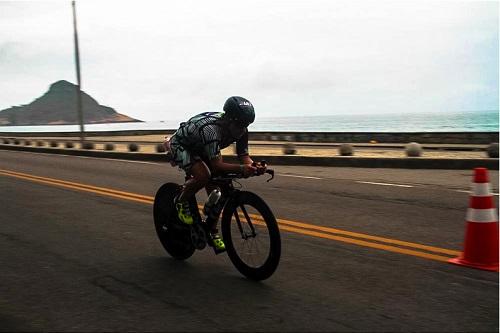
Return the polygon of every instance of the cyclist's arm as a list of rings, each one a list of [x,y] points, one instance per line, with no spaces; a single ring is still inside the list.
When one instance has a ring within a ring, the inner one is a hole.
[[[246,155],[239,156],[239,159],[242,164],[247,164],[251,165],[253,162],[253,161],[248,154]]]
[[[226,172],[243,173],[244,176],[249,176],[255,173],[257,169],[249,164],[242,164],[240,165],[231,163],[227,163],[223,162],[222,156],[219,156],[210,160],[210,167],[212,171],[219,172]]]
[[[254,174],[257,169],[249,164],[241,163],[243,164],[237,164],[227,163],[223,162],[221,152],[219,139],[213,137],[213,131],[211,132],[208,125],[206,126],[202,137],[204,141],[205,147],[205,155],[209,162],[211,170],[217,173],[220,172],[225,173],[229,172],[242,173],[246,177]],[[238,140],[241,141],[240,145],[246,141],[246,146],[248,147],[248,136],[246,132],[246,139],[242,140]],[[248,148],[247,149],[239,151],[244,155],[248,155]]]
[[[248,142],[248,129],[246,129],[245,132],[241,138],[236,141],[236,150],[240,163],[245,164],[250,164],[250,166],[253,162],[249,155]]]
[[[243,135],[236,141],[236,152],[238,156],[239,157],[250,154],[249,153],[248,144],[248,129],[245,129],[245,131]]]
[[[243,173],[244,176],[248,176],[254,173],[256,169],[250,165],[242,164],[237,164],[227,163],[223,162],[219,143],[216,139],[205,143],[205,149],[204,153],[210,165],[209,165],[211,170],[216,173],[226,173],[230,172],[239,173]]]

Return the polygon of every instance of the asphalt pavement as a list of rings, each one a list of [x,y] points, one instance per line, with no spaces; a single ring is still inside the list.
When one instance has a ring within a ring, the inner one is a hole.
[[[275,213],[281,228],[283,252],[279,268],[270,279],[258,283],[247,280],[234,268],[225,254],[215,256],[209,249],[199,252],[183,263],[168,257],[157,239],[153,226],[151,198],[164,182],[182,182],[183,174],[165,163],[115,160],[0,150],[0,266],[0,331],[337,331],[439,331],[498,331],[498,274],[449,264],[446,260],[457,255],[462,247],[472,170],[415,170],[276,166],[276,179],[268,184],[263,177],[241,180],[242,187],[263,197]],[[109,195],[110,189],[143,196],[143,201]],[[498,171],[490,171],[492,187],[498,204]]]

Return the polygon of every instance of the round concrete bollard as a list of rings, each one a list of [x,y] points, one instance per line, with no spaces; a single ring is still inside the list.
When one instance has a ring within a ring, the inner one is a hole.
[[[283,153],[286,155],[295,155],[297,152],[295,145],[291,143],[285,143],[283,146]]]
[[[20,145],[20,140],[18,139],[14,139],[13,143],[16,145]]]
[[[3,141],[4,144],[9,144],[12,142],[8,139],[4,138]]]
[[[82,145],[82,149],[91,150],[95,149],[95,147],[94,143],[90,142],[84,142]]]
[[[106,143],[104,147],[105,150],[107,151],[111,151],[115,149],[115,148],[114,144],[108,143]]]
[[[58,147],[58,142],[54,141],[51,141],[50,143],[50,147]]]
[[[409,142],[411,143],[407,144],[405,148],[406,154],[409,157],[419,157],[423,154],[423,150],[422,146],[418,143],[414,142]]]
[[[135,143],[130,143],[128,146],[128,150],[131,152],[135,152],[139,151],[139,146]]]
[[[157,144],[156,147],[156,152],[159,153],[163,153],[167,150],[165,150],[165,146],[162,144]]]
[[[45,142],[41,141],[37,141],[36,144],[36,146],[41,147],[45,146]]]
[[[338,150],[339,150],[339,155],[344,156],[351,156],[354,154],[354,150],[352,145],[347,143],[343,143],[345,144],[341,144]]]
[[[66,148],[74,148],[74,143],[72,142],[66,142],[65,145]]]
[[[31,141],[29,140],[25,140],[24,143],[25,146],[31,146]]]
[[[487,151],[487,153],[489,158],[499,158],[499,143],[492,143],[488,146]]]

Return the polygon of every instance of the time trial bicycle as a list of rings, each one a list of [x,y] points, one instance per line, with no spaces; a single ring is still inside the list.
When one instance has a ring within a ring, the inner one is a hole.
[[[174,183],[165,183],[158,190],[155,197],[153,210],[155,227],[158,238],[168,254],[177,260],[185,260],[192,256],[196,250],[201,250],[211,243],[207,235],[212,226],[221,218],[221,230],[227,253],[231,261],[240,273],[253,280],[263,280],[269,278],[277,269],[281,254],[281,241],[279,228],[274,215],[264,200],[254,193],[237,188],[236,184],[242,185],[237,181],[243,175],[236,173],[213,176],[210,180],[207,188],[213,188],[201,213],[195,195],[190,201],[190,206],[195,222],[191,225],[186,225],[179,220],[174,204],[174,198],[182,189],[181,185]],[[274,178],[274,170],[268,169],[264,172],[272,176],[268,182]],[[261,165],[265,165],[265,161],[261,161]]]

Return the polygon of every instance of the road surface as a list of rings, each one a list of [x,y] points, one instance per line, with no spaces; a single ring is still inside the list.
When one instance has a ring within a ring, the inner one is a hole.
[[[216,256],[208,249],[197,253],[184,263],[168,257],[157,239],[153,226],[151,202],[156,190],[166,181],[182,182],[183,174],[167,164],[5,151],[0,151],[0,266],[0,331],[355,331],[498,331],[498,274],[449,264],[445,260],[455,257],[462,248],[472,171],[298,167],[276,166],[276,179],[267,184],[263,176],[241,181],[245,189],[256,192],[266,200],[279,220],[282,236],[282,259],[276,274],[262,282],[251,282],[239,274],[225,254]],[[490,171],[495,200],[498,204],[498,174]]]

